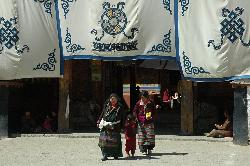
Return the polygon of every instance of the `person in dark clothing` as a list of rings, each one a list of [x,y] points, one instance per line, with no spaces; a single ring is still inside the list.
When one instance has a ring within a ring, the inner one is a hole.
[[[141,91],[140,90],[140,86],[136,86],[136,100],[138,101],[140,98]]]
[[[21,126],[21,131],[25,133],[31,133],[35,131],[35,128],[36,124],[34,119],[32,118],[31,113],[32,112],[25,112],[25,114],[22,118],[21,120],[21,124],[22,128]]]
[[[57,112],[51,112],[51,128],[53,132],[57,132],[58,126],[58,117],[56,113]]]
[[[118,159],[118,157],[122,157],[123,156],[122,152],[122,148],[121,135],[120,133],[123,126],[123,106],[120,101],[119,97],[115,94],[111,94],[110,96],[104,104],[103,110],[102,113],[97,122],[97,125],[100,129],[100,134],[98,146],[101,148],[102,156],[103,154],[102,161],[104,161],[108,159],[108,157],[114,157],[114,159]]]

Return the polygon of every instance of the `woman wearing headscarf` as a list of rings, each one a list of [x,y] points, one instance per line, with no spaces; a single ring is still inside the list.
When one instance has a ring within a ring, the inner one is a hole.
[[[121,133],[121,127],[123,127],[123,115],[123,108],[119,98],[116,94],[111,94],[104,104],[103,110],[101,114],[97,123],[97,125],[100,129],[100,134],[98,146],[101,148],[102,156],[102,161],[104,161],[108,159],[108,157],[114,157],[114,159],[118,159],[118,157],[122,157],[122,147],[121,136],[120,131]]]
[[[141,98],[136,104],[133,111],[134,114],[137,119],[138,123],[138,142],[139,148],[142,153],[150,155],[151,154],[153,149],[155,146],[155,136],[154,129],[155,109],[155,104],[149,99],[149,95],[148,91],[142,91],[141,96]]]

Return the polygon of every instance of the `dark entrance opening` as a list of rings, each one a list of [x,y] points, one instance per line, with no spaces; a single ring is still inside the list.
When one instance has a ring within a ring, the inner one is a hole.
[[[169,104],[169,107],[166,107],[163,102],[163,94],[166,87],[169,91],[169,95],[172,96],[177,92],[181,95],[178,87],[181,76],[179,71],[177,67],[167,69],[166,61],[154,60],[147,60],[145,61],[141,60],[134,63],[134,81],[131,75],[131,66],[127,67],[123,67],[123,97],[129,108],[131,112],[135,102],[130,100],[138,100],[138,96],[132,99],[130,95],[137,94],[136,88],[140,87],[140,91],[145,90],[149,91],[150,96],[152,101],[154,99],[155,104],[160,106],[157,110],[156,120],[155,122],[156,134],[178,134],[180,131],[181,116],[180,103],[178,103],[178,107]],[[133,88],[130,86],[136,86]],[[131,83],[136,83],[133,85]]]
[[[221,124],[225,121],[224,112],[226,109],[233,120],[234,94],[234,90],[229,82],[217,82],[212,83],[204,82],[201,83],[195,83],[194,90],[195,94],[194,97],[194,104],[195,102],[194,109],[194,131],[196,135],[204,135],[204,133],[208,133],[209,132],[213,129],[215,128],[215,124]]]
[[[14,87],[9,89],[10,93],[9,94],[9,117],[8,121],[9,131],[9,135],[20,133],[37,133],[44,132],[43,127],[43,123],[47,115],[52,119],[52,111],[56,117],[53,125],[57,128],[58,99],[58,79],[54,78],[41,78],[39,79],[25,79],[21,80],[22,86],[18,88]],[[57,129],[53,130],[56,131]]]

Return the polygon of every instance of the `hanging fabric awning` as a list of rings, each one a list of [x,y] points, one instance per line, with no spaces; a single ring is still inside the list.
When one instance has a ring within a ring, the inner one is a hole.
[[[169,60],[144,60],[139,66],[139,67],[146,68],[159,69],[174,70],[179,70],[178,66],[176,62],[177,61]]]
[[[196,81],[225,81],[250,78],[250,7],[250,1],[244,0],[233,1],[217,0],[162,0],[158,1],[152,0],[100,0],[96,1],[91,0],[0,0],[0,80],[7,80],[23,78],[46,77],[60,77],[60,70],[63,66],[61,55],[65,59],[92,59],[115,60],[153,59],[158,61],[167,60],[176,60],[184,78]]]
[[[153,59],[171,59],[175,58],[175,36],[173,0],[165,0],[161,1],[149,0],[144,1],[140,0],[100,0],[96,1],[88,0],[83,0],[79,1],[73,0],[71,1],[59,0],[57,5],[57,10],[60,33],[60,41],[63,53],[65,59],[106,59],[110,60]]]
[[[8,80],[24,78],[43,77],[60,77],[60,66],[61,60],[56,26],[55,5],[54,1],[23,0],[0,0],[0,80]]]
[[[250,1],[248,0],[229,1],[219,0],[193,0],[191,1],[183,1],[179,3],[178,22],[178,32],[179,38],[178,59],[181,65],[183,74],[185,78],[197,81],[219,81],[250,78]]]

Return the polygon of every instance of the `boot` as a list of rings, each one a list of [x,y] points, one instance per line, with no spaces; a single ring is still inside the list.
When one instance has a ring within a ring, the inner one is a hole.
[[[151,155],[152,153],[152,152],[149,148],[147,154],[147,155]]]
[[[102,161],[106,161],[108,158],[104,155],[101,159]]]

